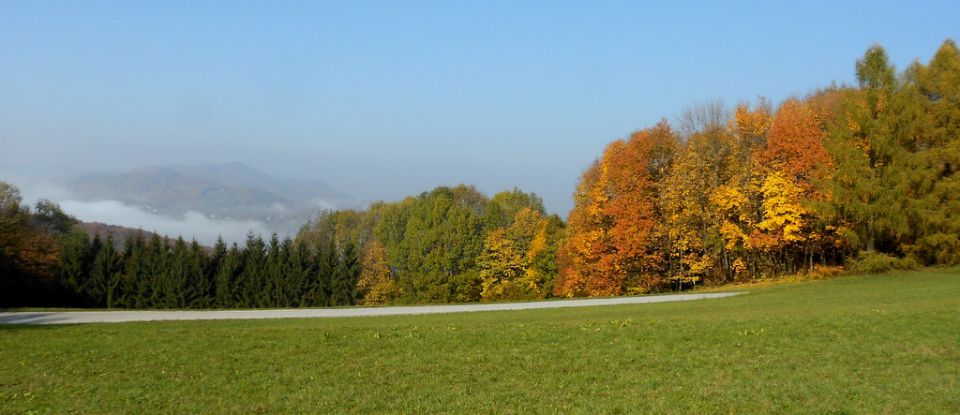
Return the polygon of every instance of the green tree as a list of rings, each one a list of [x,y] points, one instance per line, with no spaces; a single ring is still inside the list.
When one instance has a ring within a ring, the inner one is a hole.
[[[348,242],[344,246],[343,251],[337,258],[336,262],[331,275],[331,305],[353,305],[356,299],[356,283],[359,277],[359,263],[355,247],[352,243]]]
[[[143,278],[138,280],[137,289],[137,308],[152,308],[163,307],[165,304],[165,291],[163,285],[166,280],[167,268],[170,263],[169,246],[158,234],[153,233],[150,238],[145,251],[144,264],[145,270]]]
[[[186,242],[179,236],[168,253],[167,267],[160,287],[163,294],[162,306],[165,308],[185,308],[188,304],[187,291],[186,289],[189,283],[190,273],[190,264],[189,251]]]
[[[236,279],[242,270],[243,261],[243,257],[237,244],[233,243],[230,249],[225,253],[216,270],[215,283],[215,304],[220,308],[238,307],[238,298],[235,287]]]
[[[295,307],[304,305],[305,290],[307,286],[310,275],[312,271],[311,266],[309,249],[305,243],[296,243],[288,238],[283,241],[281,246],[281,250],[286,253],[282,272],[281,299],[280,306],[285,307]]]
[[[268,246],[266,264],[267,268],[266,273],[267,285],[266,290],[269,295],[269,303],[271,307],[276,307],[286,303],[286,277],[285,272],[287,268],[286,264],[288,260],[289,253],[286,246],[280,240],[278,236],[274,233],[271,238]]]
[[[827,191],[831,196],[829,208],[821,212],[834,221],[850,227],[850,231],[841,230],[848,244],[855,249],[895,251],[897,240],[907,233],[906,215],[901,215],[902,197],[888,190],[897,187],[896,175],[898,168],[897,161],[905,160],[904,150],[895,134],[893,104],[898,85],[893,67],[889,62],[885,51],[879,45],[869,48],[856,65],[859,89],[843,95],[843,112],[833,123],[824,143],[837,169]]]
[[[139,231],[135,237],[124,239],[124,246],[122,254],[124,267],[120,281],[119,288],[120,296],[115,306],[127,308],[134,308],[138,306],[138,291],[140,280],[145,278],[145,271],[146,267],[145,260],[146,243],[143,232]]]
[[[97,306],[104,306],[109,309],[114,307],[114,303],[117,298],[118,291],[121,281],[123,265],[115,247],[115,241],[112,234],[108,234],[106,239],[102,244],[98,244],[95,239],[94,247],[99,245],[99,249],[96,255],[91,269],[90,278],[87,285],[87,293]]]
[[[251,234],[248,235],[244,252],[244,258],[242,270],[238,276],[236,285],[239,307],[263,307],[261,300],[265,286],[264,281],[264,276],[266,269],[266,246],[263,240],[258,236]]]
[[[59,273],[59,279],[68,298],[64,305],[76,307],[86,305],[84,286],[88,277],[93,260],[90,254],[91,249],[89,237],[81,229],[73,228],[64,240],[61,255]]]
[[[199,308],[208,307],[207,299],[213,286],[212,281],[208,281],[206,271],[208,259],[206,251],[200,245],[196,240],[192,240],[189,246],[189,251],[187,254],[187,285],[183,287],[184,307]]]
[[[482,249],[484,225],[482,220],[487,201],[485,196],[472,187],[466,186],[439,187],[430,192],[423,193],[416,198],[409,198],[389,209],[383,209],[381,220],[374,229],[375,237],[384,244],[391,265],[405,294],[412,300],[433,302],[472,301],[479,299],[480,287],[476,260]]]
[[[219,302],[218,290],[219,288],[218,273],[224,261],[227,254],[227,247],[222,237],[218,236],[204,270],[204,274],[206,287],[202,287],[197,291],[201,293],[202,300],[198,304],[199,307],[220,307]]]
[[[899,174],[901,186],[895,190],[909,200],[901,212],[908,216],[911,240],[902,246],[905,252],[926,265],[960,263],[960,173],[960,108],[960,54],[954,41],[946,40],[927,65],[915,63],[905,76],[908,80],[901,94],[898,111],[904,145],[908,150],[909,168]]]

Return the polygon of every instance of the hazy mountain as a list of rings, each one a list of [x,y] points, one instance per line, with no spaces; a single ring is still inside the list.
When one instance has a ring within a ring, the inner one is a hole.
[[[269,230],[292,234],[304,223],[315,216],[319,209],[342,207],[351,204],[349,197],[320,180],[299,180],[274,177],[238,162],[219,165],[183,166],[177,165],[142,168],[122,173],[92,173],[62,178],[59,183],[75,197],[84,201],[117,201],[155,214],[176,217],[192,212],[197,212],[211,219],[250,220],[264,223]]]
[[[296,204],[307,205],[320,205],[335,204],[346,201],[348,197],[325,182],[317,180],[281,179],[266,174],[240,162],[233,162],[219,165],[179,166],[169,166],[168,168],[184,176],[200,178],[225,185],[238,188],[268,189],[273,193],[281,196]]]

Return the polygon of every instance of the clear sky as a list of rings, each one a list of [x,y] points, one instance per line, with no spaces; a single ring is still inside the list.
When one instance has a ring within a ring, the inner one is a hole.
[[[729,105],[763,95],[775,102],[834,82],[851,83],[855,60],[874,42],[883,45],[899,69],[915,59],[928,60],[946,37],[960,40],[960,1],[755,2],[459,1],[308,2],[174,1],[0,1],[0,175],[54,175],[87,170],[118,170],[158,164],[242,161],[274,175],[321,179],[363,200],[396,199],[443,184],[472,183],[489,194],[516,186],[542,195],[549,210],[566,215],[578,175],[610,141],[675,115],[698,101],[721,99]]]

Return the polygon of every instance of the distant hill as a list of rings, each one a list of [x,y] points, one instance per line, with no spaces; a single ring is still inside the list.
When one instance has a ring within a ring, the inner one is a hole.
[[[115,200],[160,215],[178,217],[192,210],[212,219],[256,220],[263,223],[271,230],[281,233],[293,233],[306,221],[313,218],[320,209],[341,207],[350,204],[350,197],[319,180],[299,180],[274,177],[239,162],[226,164],[190,166],[174,165],[142,168],[122,173],[93,173],[63,178],[59,181],[73,196],[84,201]]]
[[[169,166],[168,168],[184,176],[200,178],[236,188],[266,189],[296,204],[305,205],[323,205],[346,201],[349,197],[323,181],[317,180],[282,179],[271,176],[238,161],[219,165],[181,166]]]
[[[115,225],[106,224],[98,222],[85,222],[81,221],[76,225],[91,237],[98,234],[104,239],[108,234],[113,236],[116,247],[121,247],[125,240],[136,237],[139,233],[143,234],[145,239],[148,240],[154,236],[154,232],[145,231],[141,229],[136,229]],[[175,239],[160,235],[161,238],[169,242]]]

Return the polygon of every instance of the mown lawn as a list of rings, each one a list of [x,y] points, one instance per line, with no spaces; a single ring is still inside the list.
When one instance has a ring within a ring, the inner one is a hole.
[[[72,326],[0,327],[0,413],[437,413],[862,413],[867,414],[960,413],[960,269],[855,277],[753,289],[739,297],[693,302],[405,317],[131,323]]]

